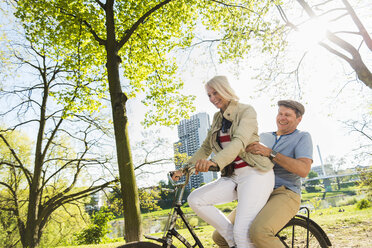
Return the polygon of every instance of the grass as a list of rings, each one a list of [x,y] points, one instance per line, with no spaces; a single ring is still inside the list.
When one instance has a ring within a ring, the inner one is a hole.
[[[344,188],[340,190],[327,192],[326,191],[325,196],[326,198],[331,197],[345,195],[353,196],[357,194],[361,189],[357,186],[351,186],[353,187]],[[323,198],[324,196],[324,192],[314,192],[310,193],[304,193],[301,195],[301,199],[302,201],[306,201],[311,199],[315,197],[319,198]]]
[[[58,248],[115,248],[121,245],[124,245],[125,243],[123,240],[122,242],[118,242],[105,244],[101,244],[93,245],[95,244],[87,245],[71,246],[58,246]]]
[[[350,206],[332,207],[324,209],[312,210],[310,218],[320,225],[327,234],[333,245],[332,247],[339,248],[359,247],[363,248],[372,247],[372,207],[358,211],[355,204]],[[218,247],[213,244],[211,237],[214,228],[208,225],[196,228],[195,231],[205,247]],[[66,246],[60,246],[57,248],[115,248],[126,243],[124,241],[120,241],[120,239],[114,239],[118,242],[94,245]],[[167,216],[170,210],[168,209],[142,214],[143,218],[151,218],[156,219],[162,216]],[[326,196],[329,197],[342,194],[350,195],[354,195],[355,189],[349,188],[336,192],[327,192]],[[314,193],[310,193],[302,194],[302,201],[308,201],[317,197],[323,197],[324,192],[316,192]],[[216,206],[223,212],[227,213],[236,207],[237,202],[233,202]],[[184,236],[187,240],[193,240],[187,229],[179,229],[179,233]],[[193,213],[186,203],[182,209],[186,214]],[[184,247],[176,238],[173,244],[177,247]],[[151,235],[161,237],[164,233],[151,234]],[[195,243],[190,241],[193,245]]]
[[[334,247],[371,247],[372,241],[372,208],[369,208],[361,210],[357,210],[355,205],[350,205],[352,206],[337,207],[315,211],[311,218],[317,222],[325,231],[328,235]]]
[[[318,223],[327,234],[335,248],[344,248],[355,247],[364,248],[371,247],[372,239],[372,207],[361,210],[356,209],[356,205],[350,205],[352,206],[335,207],[313,211],[311,212],[310,217],[317,223]],[[204,226],[195,229],[195,231],[205,247],[217,247],[212,243],[211,235],[214,229],[210,226]],[[57,247],[60,248],[115,248],[125,243],[124,241],[115,243],[92,245],[69,246],[63,247]],[[191,239],[191,236],[186,229],[179,230],[179,232],[189,240]],[[219,205],[220,208],[228,207],[232,207],[234,206],[229,204]],[[177,239],[174,244],[177,247],[183,247]],[[151,234],[155,236],[161,237],[163,233]]]

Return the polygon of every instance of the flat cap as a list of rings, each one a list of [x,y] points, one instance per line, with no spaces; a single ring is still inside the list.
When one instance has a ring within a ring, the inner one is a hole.
[[[296,113],[296,115],[302,116],[304,114],[305,110],[304,106],[300,103],[296,101],[292,100],[282,100],[278,101],[278,106],[284,106],[293,109]]]

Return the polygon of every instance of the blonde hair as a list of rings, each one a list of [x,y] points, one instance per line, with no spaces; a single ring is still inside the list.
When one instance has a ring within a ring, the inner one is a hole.
[[[238,102],[239,98],[231,87],[226,76],[215,76],[206,83],[205,87],[209,86],[210,87],[216,90],[221,96],[223,98],[229,101],[233,100]]]

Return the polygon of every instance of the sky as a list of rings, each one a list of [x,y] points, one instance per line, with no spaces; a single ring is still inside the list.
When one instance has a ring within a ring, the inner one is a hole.
[[[358,153],[354,151],[359,145],[360,135],[349,134],[342,122],[351,119],[359,119],[364,113],[368,112],[368,106],[371,106],[372,91],[368,88],[357,83],[347,85],[340,93],[340,88],[344,86],[337,82],[342,74],[338,69],[331,69],[327,66],[329,59],[334,62],[335,58],[330,57],[313,69],[313,75],[308,77],[303,88],[303,95],[301,99],[295,97],[275,95],[264,92],[257,92],[258,82],[252,79],[252,74],[248,71],[240,72],[238,76],[227,65],[219,65],[217,69],[204,68],[197,65],[193,68],[189,67],[181,76],[185,83],[184,92],[196,96],[195,104],[196,108],[195,113],[204,112],[208,113],[212,122],[213,115],[217,110],[209,100],[205,92],[204,83],[215,75],[226,75],[241,101],[254,107],[257,113],[259,132],[276,131],[275,119],[277,111],[277,101],[282,98],[299,100],[305,107],[305,114],[297,129],[310,132],[313,142],[313,166],[321,165],[321,158],[324,164],[330,156],[335,156],[337,160],[344,157],[346,161],[344,168],[354,167],[358,164],[367,165],[371,161],[356,161],[353,156]],[[137,123],[143,118],[139,113],[146,111],[137,100],[130,104],[129,115],[132,115],[130,129],[132,134],[141,126]],[[169,139],[172,143],[178,141],[177,128],[170,128],[162,127],[162,134]],[[165,172],[155,179],[165,179]],[[314,51],[319,56],[322,51]],[[144,182],[139,181],[139,186]],[[145,184],[151,184],[148,180]]]
[[[206,95],[203,84],[215,75],[226,75],[243,103],[251,104],[257,112],[259,132],[272,131],[276,130],[275,118],[277,110],[276,102],[280,99],[294,99],[303,103],[306,110],[304,117],[298,128],[310,132],[312,136],[314,147],[314,161],[313,166],[320,165],[321,161],[317,148],[318,145],[324,162],[331,156],[338,158],[346,158],[345,167],[354,167],[356,163],[366,165],[371,161],[358,161],[354,160],[355,150],[361,140],[360,136],[348,132],[342,122],[350,119],[357,120],[364,114],[371,110],[372,98],[372,90],[354,81],[349,65],[332,55],[316,44],[317,40],[322,36],[323,29],[315,28],[313,24],[306,31],[297,33],[292,38],[292,48],[288,53],[294,62],[285,64],[283,71],[292,71],[305,50],[308,52],[301,66],[298,80],[302,83],[300,91],[294,78],[288,78],[283,87],[270,86],[260,91],[263,82],[253,77],[261,73],[266,58],[259,53],[249,52],[246,59],[237,64],[231,63],[218,64],[215,57],[211,61],[210,53],[202,48],[193,50],[192,54],[184,53],[175,54],[180,67],[179,76],[185,83],[183,93],[197,96],[194,104],[196,108],[195,113],[206,112],[212,117],[217,110],[209,101]],[[143,128],[140,124],[146,110],[139,99],[130,99],[128,110],[132,143],[140,141]],[[161,136],[169,139],[170,143],[178,141],[177,128],[161,127]],[[371,51],[367,51],[364,58],[368,66],[372,64]],[[372,30],[372,22],[362,19],[368,30]],[[372,12],[372,5],[364,4],[366,13]],[[152,181],[148,180],[148,184],[156,183],[157,178]],[[164,172],[160,177],[165,179]]]
[[[282,68],[283,72],[289,72],[295,70],[298,62],[305,52],[306,54],[299,68],[298,80],[301,84],[297,85],[295,77],[281,78],[285,83],[278,87],[269,86],[262,90],[263,82],[254,77],[264,73],[264,64],[268,59],[258,52],[249,52],[246,58],[238,64],[230,63],[217,64],[215,57],[211,59],[209,51],[196,50],[190,55],[177,55],[180,67],[179,77],[184,81],[184,93],[196,96],[195,104],[196,108],[195,113],[207,112],[212,120],[213,114],[218,110],[208,101],[203,84],[216,75],[226,75],[241,101],[253,106],[257,112],[259,132],[276,131],[275,119],[277,111],[277,101],[281,99],[292,99],[297,100],[305,105],[305,114],[298,129],[310,132],[313,142],[313,166],[321,165],[321,157],[324,164],[333,156],[338,160],[344,157],[345,163],[342,168],[351,168],[357,165],[371,165],[371,159],[355,159],[360,145],[364,138],[356,133],[350,133],[343,122],[350,120],[359,120],[367,113],[371,114],[372,98],[372,90],[356,80],[349,65],[319,46],[317,42],[324,37],[324,23],[318,22],[307,26],[305,32],[299,32],[290,37],[292,47],[287,51],[288,59]],[[134,100],[130,103],[131,131],[135,134],[145,110],[138,100]],[[173,142],[178,140],[176,128],[162,128],[162,134]],[[372,65],[372,53],[364,47],[361,47],[361,53],[367,66]],[[371,22],[362,19],[368,30],[372,30]],[[372,6],[365,4],[366,9],[372,10]]]

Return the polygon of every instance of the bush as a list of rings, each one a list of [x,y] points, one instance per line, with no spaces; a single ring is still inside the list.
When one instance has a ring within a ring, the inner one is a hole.
[[[198,226],[199,222],[199,219],[196,217],[192,217],[191,219],[190,217],[189,224],[194,227]]]
[[[356,185],[356,182],[346,182],[348,183],[343,183],[341,184],[341,188],[347,188],[352,187]]]
[[[363,200],[358,201],[356,208],[361,210],[362,209],[369,208],[371,206],[370,201],[366,199],[361,199]]]
[[[76,236],[77,242],[77,244],[81,245],[82,244],[99,244],[106,234],[110,232],[109,228],[110,226],[108,223],[112,220],[114,216],[112,212],[106,212],[107,208],[103,207],[99,212],[93,213],[92,218],[92,224],[87,228],[83,230]]]
[[[349,198],[351,197],[344,199],[346,200],[338,201],[336,204],[336,206],[340,207],[341,206],[353,205],[357,203],[358,202],[356,198],[355,197]]]
[[[320,190],[322,189],[315,186],[305,186],[305,190],[309,193],[318,192],[322,191]]]
[[[226,213],[230,213],[233,209],[232,207],[226,207],[222,209],[222,212]]]

